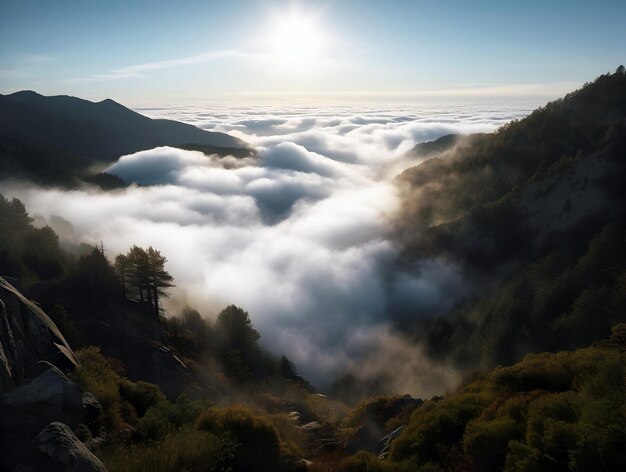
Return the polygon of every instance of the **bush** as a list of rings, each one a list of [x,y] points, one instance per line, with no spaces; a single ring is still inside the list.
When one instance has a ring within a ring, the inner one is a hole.
[[[302,448],[306,443],[306,434],[301,431],[290,417],[285,413],[277,413],[269,415],[268,417],[278,432],[285,451],[290,455],[294,457],[302,457],[306,455]]]
[[[165,437],[169,433],[194,422],[202,410],[208,406],[208,402],[200,401],[191,402],[183,396],[173,403],[165,400],[159,402],[147,409],[145,415],[137,422],[136,429],[137,437],[141,440],[159,440]]]
[[[503,470],[511,472],[597,470],[626,470],[626,395],[626,370],[618,342],[611,340],[598,342],[591,348],[553,354],[530,355],[516,365],[497,369],[439,402],[427,402],[413,413],[409,425],[392,445],[391,460],[401,464],[413,464],[415,470],[437,465],[446,470]]]
[[[403,396],[397,395],[393,396],[380,396],[364,400],[346,415],[343,421],[344,425],[348,427],[356,427],[369,422],[373,422],[381,428],[390,431],[404,424],[407,424],[412,413],[420,403],[421,400],[413,400],[405,401]]]
[[[224,408],[211,408],[202,413],[196,423],[198,429],[218,434],[228,434],[230,438],[238,444],[235,456],[235,470],[242,471],[254,470],[259,471],[272,471],[279,470],[277,464],[281,464],[281,441],[277,430],[269,419],[254,413],[248,408],[241,405],[236,405]]]
[[[374,455],[368,452],[361,451],[342,461],[339,467],[339,472],[400,472],[404,470],[408,472],[409,468],[402,468],[397,464],[391,463],[387,461],[381,461]]]
[[[105,425],[108,429],[113,430],[119,429],[123,422],[121,405],[122,401],[118,386],[119,386],[121,379],[117,373],[113,370],[106,359],[101,353],[99,348],[91,346],[75,352],[81,364],[76,369],[72,377],[74,380],[86,390],[93,394],[102,407],[105,419]]]
[[[502,416],[489,421],[479,420],[470,422],[467,426],[463,440],[464,448],[465,453],[471,457],[476,470],[500,470],[504,464],[508,444],[510,440],[523,438],[524,430],[523,425],[516,422],[513,418]]]
[[[102,355],[99,348],[92,346],[76,351],[80,364],[71,377],[86,390],[92,393],[102,406],[105,426],[110,431],[114,432],[122,429],[125,423],[135,425],[139,439],[159,439],[164,437],[166,433],[176,429],[187,423],[192,423],[200,412],[208,406],[207,402],[189,402],[183,397],[173,404],[167,401],[157,386],[143,381],[133,382],[121,376],[124,369],[120,362],[115,359],[109,360]]]
[[[97,455],[103,462],[109,472],[169,472],[174,471],[197,472],[206,472],[232,470],[236,445],[227,438],[203,431],[199,431],[190,426],[166,435],[163,440],[142,445],[123,446],[98,450]]]
[[[339,425],[342,419],[348,411],[348,408],[342,403],[334,401],[327,397],[314,394],[309,394],[304,398],[305,410],[310,411],[313,416],[322,422],[334,425]]]
[[[156,385],[141,381],[134,383],[125,379],[120,382],[119,387],[120,392],[123,398],[129,402],[135,409],[139,416],[144,416],[147,410],[158,403],[164,401],[165,397]]]
[[[450,453],[454,453],[453,449],[462,439],[467,423],[472,419],[477,417],[494,399],[493,394],[486,392],[467,394],[440,401],[428,401],[415,411],[408,426],[399,437],[392,443],[391,454],[392,459],[399,462],[410,459],[415,460],[420,466],[432,461],[443,461]]]

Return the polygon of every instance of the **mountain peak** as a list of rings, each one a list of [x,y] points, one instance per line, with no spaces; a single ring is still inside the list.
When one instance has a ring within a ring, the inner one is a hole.
[[[35,97],[39,98],[43,98],[43,95],[31,90],[23,90],[21,91],[20,91],[5,95],[6,97],[19,98],[26,98],[30,97],[35,98]]]
[[[228,134],[207,131],[188,124],[169,120],[153,120],[136,112],[109,98],[96,102],[66,95],[44,96],[32,91],[21,91],[4,97],[0,104],[0,128],[4,137],[13,139],[28,144],[34,144],[59,151],[85,157],[90,161],[112,162],[122,155],[166,145],[177,146],[190,144],[243,149],[247,146],[242,141]],[[89,126],[85,127],[85,122],[89,122]]]
[[[107,99],[102,100],[99,102],[96,103],[98,104],[102,104],[111,105],[109,104],[120,106],[124,106],[119,103],[115,101],[110,98],[105,98]]]

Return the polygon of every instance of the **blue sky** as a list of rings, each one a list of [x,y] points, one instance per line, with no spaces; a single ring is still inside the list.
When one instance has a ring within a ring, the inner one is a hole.
[[[147,104],[277,102],[293,100],[334,101],[408,101],[444,97],[539,96],[554,97],[626,62],[626,1],[431,1],[357,0],[309,2],[254,0],[213,1],[56,1],[0,0],[0,94],[29,88],[44,94],[69,94],[96,100],[108,97],[134,105]]]

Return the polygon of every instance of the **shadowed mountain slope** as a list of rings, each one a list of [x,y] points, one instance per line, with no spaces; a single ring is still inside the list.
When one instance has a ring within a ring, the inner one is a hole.
[[[438,155],[406,171],[397,178],[403,197],[403,206],[395,221],[398,237],[405,247],[405,261],[434,256],[461,266],[473,294],[469,302],[461,303],[449,315],[428,319],[417,316],[402,323],[425,324],[425,337],[433,352],[466,367],[479,365],[487,367],[516,361],[529,352],[581,347],[609,334],[611,325],[626,321],[626,251],[626,201],[622,188],[626,178],[626,75],[621,67],[616,73],[604,75],[581,89],[536,110],[525,119],[512,122],[492,134],[470,136],[449,146],[429,146],[441,149]]]
[[[33,178],[40,181],[56,183],[65,183],[85,173],[93,165],[111,163],[122,155],[161,146],[209,149],[211,153],[222,155],[248,153],[246,144],[236,138],[223,133],[209,132],[190,125],[170,120],[148,118],[109,99],[96,103],[69,96],[56,96],[46,97],[31,91],[23,91],[8,95],[0,95],[0,176]]]

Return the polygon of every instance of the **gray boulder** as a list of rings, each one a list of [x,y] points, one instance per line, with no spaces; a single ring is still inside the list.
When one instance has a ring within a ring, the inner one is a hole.
[[[101,406],[97,399],[89,392],[84,392],[82,395],[82,423],[88,427],[93,434],[97,434],[102,423],[103,417],[103,411]]]
[[[22,428],[27,425],[32,430],[39,430],[52,421],[61,421],[75,428],[81,421],[84,412],[83,393],[80,387],[68,379],[61,371],[51,364],[46,363],[48,368],[30,382],[2,395],[0,399],[0,409],[3,414],[3,424],[9,428]]]
[[[100,431],[102,409],[96,399],[89,393],[83,392],[79,386],[68,379],[59,369],[43,360],[28,370],[29,376],[42,372],[29,382],[19,386],[11,391],[0,395],[0,470],[38,471],[43,470],[100,470],[98,469],[79,469],[70,467],[66,469],[50,469],[41,465],[45,459],[38,456],[41,444],[62,444],[70,445],[74,440],[79,441],[73,433],[70,437],[61,435],[51,436],[50,442],[40,442],[48,436],[38,433],[52,424],[63,424],[64,429],[78,431],[83,439],[90,440],[92,432],[96,434]],[[38,457],[39,465],[30,463]],[[81,449],[75,444],[70,450]],[[58,427],[51,430],[58,432]],[[64,439],[59,443],[58,438]],[[82,448],[87,448],[81,443]],[[53,451],[48,447],[48,452]]]
[[[34,470],[46,470],[52,472],[106,472],[106,469],[100,460],[88,450],[84,444],[78,439],[67,425],[59,422],[52,422],[37,435],[37,449],[39,453],[33,459]]]

